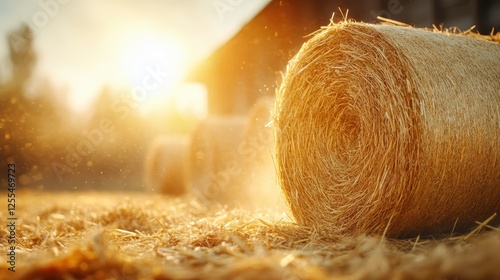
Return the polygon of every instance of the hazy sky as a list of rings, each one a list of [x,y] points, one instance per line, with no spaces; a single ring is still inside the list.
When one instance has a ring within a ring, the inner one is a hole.
[[[30,1],[0,0],[0,79],[7,77],[8,67],[6,33],[18,28],[22,22],[27,22],[35,31],[35,48],[38,55],[38,60],[35,78],[49,78],[56,87],[66,89],[74,98],[73,105],[77,107],[90,100],[101,88],[103,84],[119,87],[133,86],[144,75],[145,67],[167,67],[176,74],[174,79],[179,79],[192,65],[208,55],[217,47],[233,35],[271,0],[145,0],[141,1],[123,0],[46,0]],[[160,66],[151,66],[161,60]],[[35,83],[31,88],[36,89]]]

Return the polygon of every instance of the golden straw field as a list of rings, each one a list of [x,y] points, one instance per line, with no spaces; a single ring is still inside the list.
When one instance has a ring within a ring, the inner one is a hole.
[[[229,208],[213,204],[206,205],[191,197],[173,199],[155,195],[138,193],[74,192],[58,193],[19,191],[17,240],[18,244],[16,274],[7,271],[5,262],[1,264],[0,279],[214,279],[453,279],[498,279],[500,275],[498,264],[500,260],[500,229],[482,225],[472,231],[431,238],[389,239],[379,236],[363,236],[353,237],[329,235],[325,232],[317,232],[291,222],[285,213],[269,210],[246,210],[242,208]],[[7,233],[3,228],[0,232],[1,250],[5,252]],[[5,215],[2,211],[1,218],[5,220]]]

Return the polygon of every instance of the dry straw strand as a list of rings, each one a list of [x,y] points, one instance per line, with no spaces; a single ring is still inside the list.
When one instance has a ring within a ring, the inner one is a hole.
[[[473,227],[476,220],[484,220],[500,209],[500,93],[500,46],[496,43],[468,36],[398,26],[344,22],[326,27],[307,42],[290,62],[277,95],[275,114],[275,129],[278,176],[292,212],[300,224],[315,227],[323,231],[356,234],[382,234],[392,216],[391,224],[386,233],[388,237],[413,236],[448,232]]]

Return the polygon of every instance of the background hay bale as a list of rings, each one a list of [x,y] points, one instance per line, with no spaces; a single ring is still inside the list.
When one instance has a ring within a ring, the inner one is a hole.
[[[327,231],[355,234],[372,233],[382,234],[387,226],[387,236],[406,236],[455,231],[474,226],[475,221],[485,219],[500,209],[500,45],[476,38],[433,32],[413,28],[345,22],[326,27],[307,42],[290,62],[277,96],[275,127],[278,169],[280,182],[296,220],[300,223]]]
[[[230,203],[234,200],[236,191],[241,182],[240,176],[243,171],[237,149],[244,139],[244,133],[247,122],[246,116],[237,116],[235,117],[210,117],[201,122],[193,134],[192,142],[189,154],[189,171],[192,191],[198,197],[208,200],[217,201],[223,203]]]
[[[167,136],[160,136],[153,140],[149,147],[146,155],[145,172],[145,188],[154,190],[164,194],[176,196],[181,195],[187,192],[187,155],[190,142],[188,136],[172,135]]]

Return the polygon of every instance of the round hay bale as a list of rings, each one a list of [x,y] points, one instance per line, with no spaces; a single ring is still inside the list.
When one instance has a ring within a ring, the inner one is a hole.
[[[279,180],[292,212],[298,223],[314,227],[325,232],[348,234],[384,234],[394,237],[447,233],[475,226],[475,221],[482,221],[500,210],[500,44],[480,39],[406,27],[345,22],[326,27],[305,43],[289,64],[278,93],[275,114],[275,131]]]
[[[192,192],[197,196],[203,199],[225,203],[233,203],[235,196],[235,191],[239,189],[243,167],[237,150],[239,145],[243,142],[244,136],[244,131],[247,124],[247,118],[244,116],[236,116],[232,117],[210,117],[201,122],[193,134],[192,143],[189,154],[189,168]]]
[[[166,195],[178,196],[187,192],[187,158],[190,141],[188,136],[172,135],[170,136],[160,136],[153,140],[149,147],[146,155],[145,172],[145,182],[146,188],[154,190]]]

